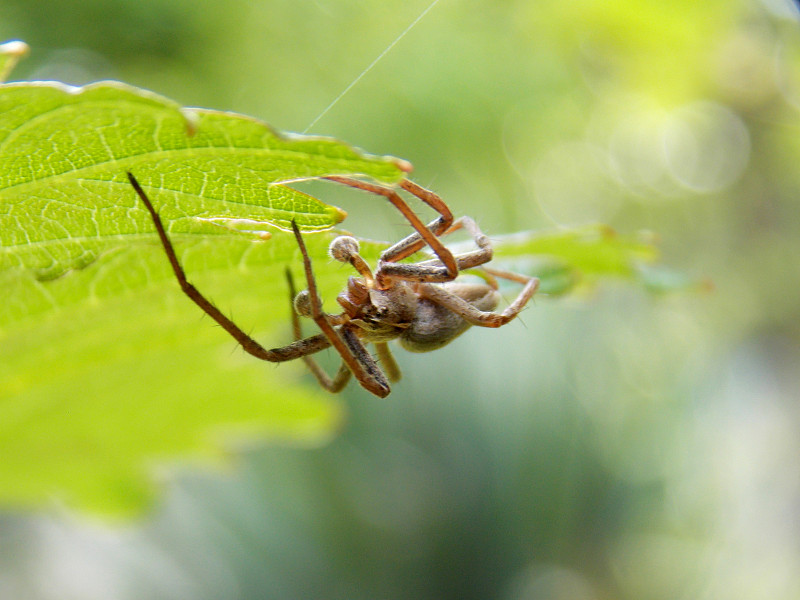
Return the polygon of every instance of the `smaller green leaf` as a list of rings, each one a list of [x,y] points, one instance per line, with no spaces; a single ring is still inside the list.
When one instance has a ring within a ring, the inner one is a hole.
[[[554,260],[547,257],[531,257],[528,267],[522,269],[524,272],[533,273],[540,279],[539,293],[551,295],[558,295],[567,293],[575,287],[579,281],[579,275],[576,270],[568,264],[559,260]]]
[[[591,283],[602,277],[618,277],[645,283],[642,266],[655,261],[659,255],[655,246],[639,237],[619,235],[607,226],[596,225],[585,227],[544,232],[525,232],[496,238],[494,244],[496,261],[513,261],[515,269],[539,277],[541,281],[540,289],[543,293],[556,294],[566,293],[579,283]]]
[[[693,277],[683,272],[677,271],[661,265],[641,265],[639,271],[639,278],[647,289],[656,294],[666,294],[674,292],[687,291],[713,291],[714,285],[710,280],[706,279]]]

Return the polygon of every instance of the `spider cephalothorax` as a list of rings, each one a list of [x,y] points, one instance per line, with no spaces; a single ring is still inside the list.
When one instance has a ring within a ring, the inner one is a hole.
[[[137,180],[129,173],[131,183],[150,213],[162,244],[181,288],[193,301],[238,341],[247,352],[260,359],[276,362],[302,358],[322,386],[332,392],[340,392],[353,374],[366,390],[382,398],[390,393],[389,382],[399,379],[400,373],[386,343],[397,338],[404,348],[413,352],[427,352],[444,346],[471,326],[498,327],[514,319],[537,290],[538,279],[518,274],[487,269],[484,265],[492,259],[492,246],[470,217],[454,219],[449,209],[439,196],[407,180],[400,182],[400,187],[434,208],[441,215],[426,227],[394,189],[349,178],[329,177],[333,181],[384,196],[406,217],[416,231],[383,252],[374,273],[360,254],[358,242],[351,236],[339,236],[331,243],[330,254],[336,260],[350,264],[359,275],[350,277],[344,291],[336,298],[344,312],[334,315],[323,312],[309,256],[297,225],[293,222],[292,227],[302,257],[307,289],[296,295],[290,270],[286,274],[293,304],[292,319],[295,342],[282,348],[266,349],[243,331],[188,282],[158,215]],[[472,236],[477,249],[454,256],[439,238],[463,228]],[[494,312],[500,301],[496,280],[498,276],[524,285],[516,300],[501,312]],[[341,355],[342,363],[336,375],[331,379],[311,356],[326,347],[332,347]],[[480,268],[484,283],[463,283],[454,281],[462,270]],[[298,315],[311,318],[321,330],[319,334],[303,339]],[[420,251],[426,244],[438,258],[415,263],[398,262]],[[366,344],[374,344],[381,368],[367,350]]]

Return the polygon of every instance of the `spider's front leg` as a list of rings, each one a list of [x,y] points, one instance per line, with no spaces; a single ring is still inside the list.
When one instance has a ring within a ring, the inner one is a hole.
[[[412,264],[387,262],[382,262],[379,268],[378,276],[384,278],[391,278],[422,282],[446,282],[451,280],[448,270],[439,260],[434,259]],[[482,265],[490,261],[494,255],[490,240],[478,227],[473,219],[463,215],[443,234],[448,235],[462,228],[468,231],[476,245],[478,249],[455,256],[457,267],[459,271]],[[392,253],[394,247],[387,250],[384,254]]]
[[[416,231],[382,253],[381,262],[394,262],[410,256],[427,244],[439,258],[447,273],[447,280],[455,279],[458,274],[458,267],[452,254],[442,243],[438,237],[448,229],[453,222],[452,212],[438,195],[406,179],[399,182],[401,187],[423,201],[440,213],[440,217],[426,226],[394,189],[344,177],[330,176],[330,180],[375,194],[384,196],[402,213]],[[378,287],[387,288],[390,284],[378,278]]]

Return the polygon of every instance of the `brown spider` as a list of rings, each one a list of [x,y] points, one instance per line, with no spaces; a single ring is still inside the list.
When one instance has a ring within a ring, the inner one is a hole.
[[[330,244],[330,254],[336,260],[348,263],[359,273],[358,277],[349,277],[346,289],[336,298],[344,311],[336,316],[323,312],[309,256],[296,223],[291,223],[302,257],[308,289],[296,295],[290,271],[286,274],[293,303],[292,319],[295,342],[281,348],[266,349],[228,318],[187,280],[158,214],[134,176],[128,173],[131,184],[149,212],[173,271],[184,293],[240,343],[245,351],[262,360],[280,362],[302,358],[323,388],[332,392],[341,391],[353,375],[366,390],[382,398],[390,393],[389,382],[400,379],[400,373],[386,342],[398,338],[402,346],[411,352],[427,352],[444,346],[471,326],[499,327],[513,319],[536,292],[540,280],[522,275],[482,268],[485,283],[467,284],[453,281],[463,270],[483,265],[492,259],[492,245],[472,219],[465,216],[454,221],[451,211],[439,196],[405,179],[399,186],[436,210],[441,215],[426,227],[394,189],[343,177],[327,177],[333,181],[386,197],[406,218],[416,231],[383,252],[374,273],[360,255],[357,239],[340,235]],[[469,233],[477,246],[476,250],[454,256],[438,238],[462,228]],[[495,276],[525,285],[516,299],[502,312],[494,312],[500,300]],[[332,379],[310,355],[331,346],[340,354],[343,363]],[[439,258],[412,264],[397,262],[417,252],[427,244]],[[298,315],[312,318],[322,333],[303,339]],[[366,349],[365,343],[373,343],[383,371]]]

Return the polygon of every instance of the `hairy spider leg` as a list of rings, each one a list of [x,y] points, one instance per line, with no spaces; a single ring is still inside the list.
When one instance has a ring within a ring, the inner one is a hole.
[[[158,214],[140,185],[131,172],[127,173],[131,184],[149,212],[168,260],[183,292],[201,309],[222,327],[242,346],[244,350],[257,358],[271,362],[284,362],[318,352],[330,346],[331,342],[325,335],[319,334],[300,340],[281,348],[266,349],[241,329],[226,316],[209,300],[190,283],[188,282],[183,269],[178,260],[171,242],[168,237]]]
[[[292,227],[302,256],[310,304],[310,316],[340,355],[347,366],[362,386],[368,391],[382,398],[387,396],[390,391],[389,383],[359,338],[357,332],[357,326],[347,323],[342,324],[337,332],[332,325],[327,314],[323,312],[320,298],[318,294],[310,258],[296,222],[292,220]]]
[[[407,179],[403,179],[399,185],[402,188],[427,204],[443,216],[429,224],[429,228],[437,237],[442,235],[450,227],[453,222],[453,216],[449,208],[439,195]],[[396,243],[394,250],[388,251],[381,257],[383,261],[393,262],[407,257],[420,250],[424,245],[424,241],[419,241],[401,250]]]
[[[384,342],[375,342],[374,344],[377,356],[383,371],[390,382],[396,382],[400,380],[402,376],[402,373],[389,347],[388,343]]]
[[[307,355],[302,357],[303,360],[320,385],[326,390],[333,393],[338,393],[344,388],[351,378],[352,372],[344,361],[341,362],[338,371],[332,379],[317,362],[313,357]],[[301,323],[297,311],[294,306],[294,300],[297,294],[291,272],[287,267],[286,275],[289,291],[289,297],[291,309],[292,327],[295,340],[303,340]]]
[[[515,300],[500,313],[491,311],[482,311],[459,296],[438,285],[426,283],[419,284],[419,292],[420,296],[444,307],[457,314],[473,325],[492,328],[500,327],[515,318],[537,291],[539,284],[538,278],[508,273],[501,271],[487,271],[494,276],[508,279],[525,284]]]
[[[440,217],[428,224],[428,229],[437,237],[443,235],[453,222],[453,217],[451,212],[439,195],[418,185],[407,179],[400,181],[400,187],[424,202],[440,213]],[[382,262],[394,262],[404,259],[418,251],[425,245],[426,241],[422,237],[416,232],[394,244],[382,253],[380,258]]]
[[[412,264],[396,263],[387,263],[380,266],[381,272],[391,277],[420,282],[419,291],[420,295],[454,312],[473,325],[488,327],[499,327],[514,319],[537,291],[539,283],[538,278],[482,267],[490,276],[503,278],[523,284],[523,288],[513,302],[501,313],[480,310],[459,296],[442,287],[431,283],[448,281],[446,268],[437,259]],[[448,235],[462,228],[466,229],[472,237],[477,247],[475,250],[455,256],[459,271],[484,265],[492,259],[493,253],[490,240],[479,228],[473,219],[463,215],[451,225],[442,235]],[[496,280],[489,283],[493,290],[497,288]]]
[[[403,263],[382,263],[379,268],[380,273],[387,277],[412,281],[435,282],[446,282],[450,280],[447,268],[438,260],[434,259],[411,264]],[[448,235],[462,228],[466,229],[472,237],[478,249],[454,256],[459,271],[485,264],[492,259],[493,251],[490,240],[478,227],[473,219],[464,215],[453,223],[442,235]]]
[[[411,255],[427,243],[438,257],[447,270],[448,280],[456,279],[458,272],[458,267],[450,251],[443,245],[438,236],[450,227],[453,221],[453,215],[442,199],[437,195],[407,180],[401,181],[400,186],[422,200],[442,215],[427,226],[426,226],[399,195],[396,191],[390,188],[350,178],[331,176],[329,180],[385,197],[405,216],[416,232],[393,246],[381,255],[381,262],[393,262]],[[385,289],[389,284],[378,277],[378,286]]]

